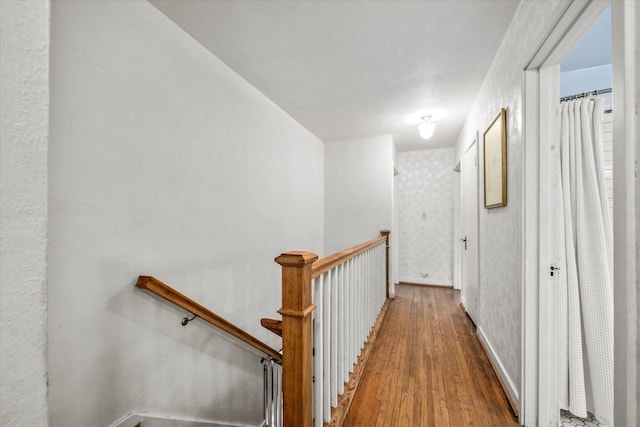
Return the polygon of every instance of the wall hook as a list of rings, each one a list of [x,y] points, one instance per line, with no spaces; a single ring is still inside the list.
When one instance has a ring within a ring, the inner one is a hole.
[[[186,326],[190,321],[194,320],[198,316],[194,314],[192,318],[188,318],[188,316],[183,318],[181,322],[182,326]]]

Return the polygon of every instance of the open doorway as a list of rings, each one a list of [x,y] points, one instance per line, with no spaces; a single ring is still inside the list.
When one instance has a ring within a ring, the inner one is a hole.
[[[560,63],[570,50],[609,6],[609,2],[571,2],[545,42],[524,71],[525,123],[525,152],[526,164],[531,166],[525,172],[525,247],[523,296],[529,303],[524,305],[523,369],[525,380],[521,391],[524,399],[524,425],[558,426],[560,421],[558,379],[558,334],[559,292],[552,268],[557,260],[557,218],[553,218],[557,201],[559,148],[558,137],[559,133]],[[635,86],[634,50],[636,41],[633,18],[635,11],[633,2],[612,2],[613,50],[612,60],[613,78],[612,86],[615,92],[613,139],[618,144],[613,151],[613,177],[615,182],[613,247],[616,254],[613,277],[614,345],[614,421],[617,426],[635,425],[637,408],[635,404],[637,373],[635,335],[635,305],[629,311],[629,301],[635,301],[635,262],[634,195],[635,124],[633,113]]]
[[[562,60],[558,77],[560,82],[560,133],[558,137],[551,174],[558,177],[557,197],[550,216],[557,221],[557,232],[550,234],[558,250],[551,255],[557,258],[550,272],[550,280],[555,282],[559,296],[557,317],[558,349],[557,372],[560,424],[564,427],[583,425],[587,422],[600,426],[612,426],[614,401],[613,388],[613,252],[612,248],[613,182],[612,98],[613,94],[611,7],[609,6]]]

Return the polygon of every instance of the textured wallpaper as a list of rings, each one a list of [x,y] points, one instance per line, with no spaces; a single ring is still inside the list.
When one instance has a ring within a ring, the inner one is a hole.
[[[1,0],[0,5],[0,49],[2,56],[0,63],[0,200],[0,238],[1,244],[0,267],[0,317],[2,346],[0,350],[0,425],[47,426],[47,393],[47,278],[48,153],[51,145],[49,121],[50,79],[50,38],[51,6],[49,2],[33,2]]]
[[[401,281],[451,285],[453,281],[453,250],[452,246],[453,218],[453,148],[444,148],[398,153],[397,157],[399,204],[399,276]]]
[[[480,312],[481,326],[507,375],[506,381],[518,400],[521,377],[522,338],[521,334],[522,292],[522,202],[523,147],[522,124],[522,68],[531,58],[550,29],[564,3],[553,1],[520,2],[521,3],[472,107],[456,144],[456,159],[473,140],[476,131],[480,131],[481,141],[485,131],[503,107],[507,109],[507,182],[508,202],[506,207],[491,209],[480,208],[479,250],[480,256]],[[484,145],[480,145],[480,164],[483,165],[482,150]],[[484,185],[482,173],[480,175],[480,189]]]

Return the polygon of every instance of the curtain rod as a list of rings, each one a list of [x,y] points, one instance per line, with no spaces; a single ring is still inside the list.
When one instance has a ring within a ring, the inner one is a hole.
[[[602,94],[610,93],[612,92],[612,88],[608,88],[604,89],[601,89],[583,93],[566,96],[560,98],[560,102],[562,102],[579,99],[589,96],[596,96]],[[603,112],[606,113],[611,113],[613,109],[608,109]]]
[[[583,98],[591,95],[596,96],[601,94],[610,93],[612,92],[612,88],[606,88],[608,89],[603,89],[582,93],[566,96],[560,98],[560,102],[577,99]]]

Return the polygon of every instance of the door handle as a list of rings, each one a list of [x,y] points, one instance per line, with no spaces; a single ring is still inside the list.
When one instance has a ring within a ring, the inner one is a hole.
[[[460,240],[464,242],[464,249],[467,250],[467,236],[463,237],[465,238],[460,238]]]

